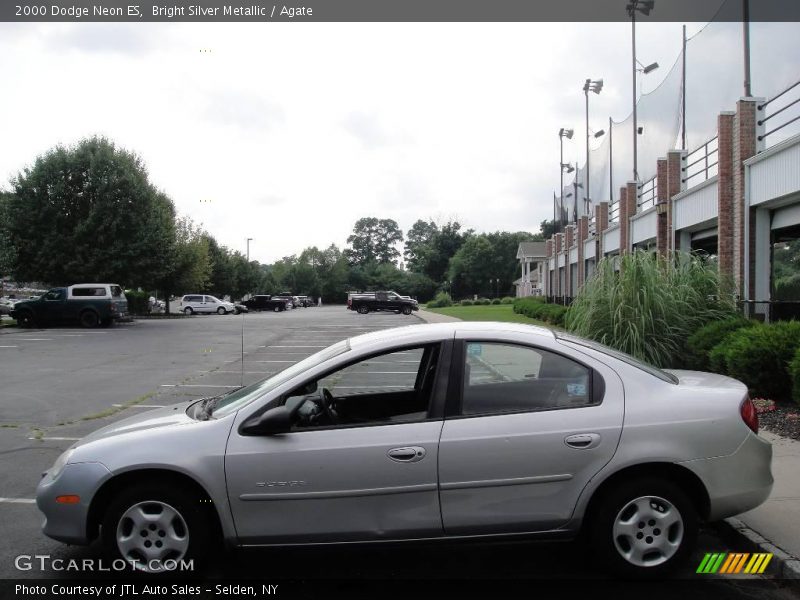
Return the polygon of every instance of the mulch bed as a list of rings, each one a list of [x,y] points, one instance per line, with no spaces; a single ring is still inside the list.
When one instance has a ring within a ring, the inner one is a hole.
[[[761,399],[754,399],[753,401],[757,409],[760,427],[773,433],[800,441],[800,405],[792,402],[787,403]]]

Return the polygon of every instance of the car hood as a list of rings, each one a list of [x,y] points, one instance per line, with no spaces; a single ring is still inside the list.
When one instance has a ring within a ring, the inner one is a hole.
[[[186,425],[199,422],[187,415],[186,408],[198,400],[192,400],[177,404],[147,411],[121,420],[106,426],[93,432],[79,440],[73,447],[77,448],[91,442],[136,432]]]
[[[698,371],[674,369],[663,369],[667,372],[676,376],[679,381],[679,385],[702,388],[712,388],[718,390],[738,390],[744,393],[748,392],[745,384],[735,379],[720,374]]]

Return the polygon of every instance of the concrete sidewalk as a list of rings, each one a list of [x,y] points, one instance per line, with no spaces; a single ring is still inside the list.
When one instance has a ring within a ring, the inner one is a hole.
[[[461,319],[454,317],[428,311],[421,307],[418,312],[413,313],[413,314],[427,323],[440,323],[461,321]]]

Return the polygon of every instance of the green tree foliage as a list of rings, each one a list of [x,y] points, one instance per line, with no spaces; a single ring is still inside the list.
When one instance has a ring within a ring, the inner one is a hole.
[[[12,199],[12,195],[6,192],[0,192],[0,276],[5,276],[12,272],[16,259],[16,253],[10,237],[8,208]]]
[[[195,292],[203,289],[208,284],[211,273],[211,262],[209,254],[209,240],[213,239],[206,235],[188,218],[178,218],[175,223],[175,230],[176,234],[174,243],[170,250],[164,258],[170,268],[156,283],[156,287],[163,291],[168,303],[170,294],[182,294]]]
[[[470,235],[450,260],[448,273],[455,297],[476,294],[493,297],[507,295],[512,291],[514,281],[518,276],[518,264],[516,257],[519,243],[533,239],[531,234],[524,232],[495,232],[490,234]],[[496,279],[501,280],[497,284]]]
[[[394,245],[403,241],[403,235],[396,221],[389,219],[379,219],[372,217],[358,219],[353,229],[353,233],[348,237],[347,242],[350,246],[345,252],[351,264],[363,266],[373,262],[382,263],[395,263],[401,255]]]
[[[550,239],[550,238],[556,231],[556,222],[552,220],[543,220],[540,224],[540,231],[541,239],[544,240]]]
[[[128,286],[152,287],[170,270],[165,257],[172,248],[175,240],[175,212],[172,202],[149,182],[147,172],[139,157],[117,147],[105,138],[93,137],[70,147],[58,146],[46,153],[12,180],[13,195],[7,205],[7,233],[16,254],[13,271],[15,278],[24,281],[38,280],[54,284],[68,284],[80,281],[112,281]]]

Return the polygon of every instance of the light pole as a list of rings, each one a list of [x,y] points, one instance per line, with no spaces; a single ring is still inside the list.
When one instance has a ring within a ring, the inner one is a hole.
[[[247,261],[249,264],[250,260],[249,258],[250,254],[250,242],[254,239],[252,238],[247,238]]]
[[[590,197],[590,153],[589,142],[590,138],[589,117],[589,98],[588,93],[591,91],[599,95],[603,86],[603,79],[596,80],[586,79],[583,88],[585,95],[586,136],[586,153],[585,172],[586,176],[585,181],[585,208],[588,204]],[[603,129],[593,134],[596,139],[604,134]],[[577,191],[576,189],[575,200],[575,213],[577,219]]]
[[[626,9],[631,20],[632,24],[632,78],[633,120],[633,180],[638,182],[637,142],[638,144],[637,102],[636,78],[637,74],[636,45],[635,27],[636,17],[636,12],[640,12],[647,17],[654,6],[654,0],[631,0]]]
[[[574,133],[573,129],[562,128],[559,130],[560,152],[560,187],[559,191],[560,205],[560,212],[563,212],[563,191],[564,187],[563,176],[565,168],[563,160],[563,142],[564,138],[571,139]],[[559,215],[559,223],[561,219],[561,215]]]

